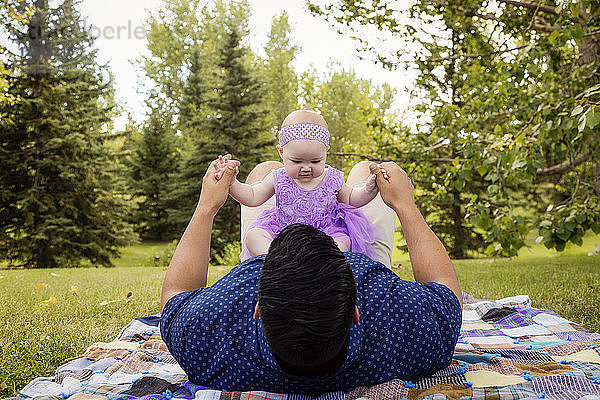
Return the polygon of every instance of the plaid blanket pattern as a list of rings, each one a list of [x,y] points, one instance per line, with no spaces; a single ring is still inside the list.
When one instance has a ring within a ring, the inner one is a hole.
[[[338,392],[326,393],[317,398],[304,395],[261,392],[225,392],[189,383],[186,375],[169,353],[160,336],[157,315],[134,320],[124,328],[113,342],[92,344],[83,355],[66,363],[57,369],[55,376],[38,378],[29,383],[14,400],[163,400],[305,400],[454,399],[514,400],[518,399],[583,400],[600,399],[600,335],[563,318],[552,311],[533,308],[528,296],[523,295],[497,300],[483,300],[464,294],[463,325],[452,363],[432,376],[422,377],[413,382],[394,380],[369,387],[358,387],[346,393]]]

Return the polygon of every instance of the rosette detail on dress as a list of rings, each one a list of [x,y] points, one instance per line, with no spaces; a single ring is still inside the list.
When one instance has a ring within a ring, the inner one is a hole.
[[[291,178],[286,174],[283,168],[273,171],[276,201],[276,206],[263,211],[247,229],[260,228],[266,230],[274,239],[285,227],[295,223],[301,223],[313,226],[334,238],[346,235],[350,238],[351,247],[350,251],[362,253],[376,260],[376,254],[371,245],[378,239],[379,233],[377,229],[365,216],[360,209],[338,202],[337,195],[344,182],[344,177],[342,172],[327,165],[326,175],[318,186],[310,190],[303,189]],[[253,256],[244,245],[240,257],[242,261]]]

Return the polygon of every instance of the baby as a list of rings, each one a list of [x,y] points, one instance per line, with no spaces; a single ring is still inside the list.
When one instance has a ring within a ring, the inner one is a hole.
[[[324,119],[315,111],[297,110],[287,116],[280,131],[277,149],[283,161],[283,168],[271,172],[261,182],[251,186],[234,179],[230,187],[230,196],[242,204],[253,208],[264,203],[275,194],[276,198],[276,206],[263,211],[249,227],[245,234],[245,244],[240,257],[242,261],[255,255],[266,254],[272,240],[287,226],[294,223],[302,223],[311,225],[331,236],[342,251],[360,252],[375,259],[375,254],[371,245],[378,237],[378,230],[357,208],[365,205],[375,198],[378,192],[374,175],[369,176],[363,188],[353,188],[346,184],[342,172],[327,165],[326,160],[329,143],[328,127]],[[214,161],[216,178],[219,179],[227,165],[232,163],[236,168],[240,163],[227,154]]]

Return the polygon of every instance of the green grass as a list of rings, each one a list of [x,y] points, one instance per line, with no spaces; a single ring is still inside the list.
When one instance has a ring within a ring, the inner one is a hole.
[[[154,267],[153,257],[166,247],[168,243],[146,243],[124,249],[115,269],[91,268],[39,270],[0,270],[0,319],[3,324],[0,337],[0,398],[14,395],[33,378],[40,376],[52,376],[56,368],[72,357],[78,357],[92,342],[112,340],[131,319],[140,316],[154,314],[159,311],[159,294],[166,269]],[[454,261],[463,290],[480,298],[499,298],[517,294],[529,294],[535,307],[550,309],[595,331],[600,331],[600,256],[587,256],[600,241],[600,236],[587,236],[582,247],[572,247],[561,253],[545,250],[542,246],[534,244],[516,259],[479,259]],[[394,262],[403,266],[394,270],[401,278],[413,280],[408,255],[395,251]],[[230,267],[210,267],[209,285],[228,272]],[[52,297],[56,297],[56,303],[46,305],[41,302]],[[71,285],[78,286],[78,295],[70,291]],[[119,300],[104,306],[99,303],[111,300]],[[48,284],[39,289],[37,284]]]
[[[168,245],[168,242],[144,242],[137,245],[128,247],[121,249],[121,257],[113,261],[116,267],[147,267],[154,266],[155,261],[154,260],[155,256],[162,254],[162,250]]]
[[[90,268],[34,270],[10,270],[0,271],[0,318],[3,326],[0,335],[0,398],[13,396],[32,379],[39,376],[53,376],[55,369],[69,358],[81,355],[93,342],[113,340],[122,328],[133,318],[158,313],[160,308],[159,297],[165,272],[164,268],[128,267],[123,266],[112,269],[96,269]],[[210,267],[209,284],[213,283],[228,271],[229,267]],[[144,259],[144,249],[130,249],[132,263]],[[78,286],[78,295],[71,292],[71,286]],[[52,297],[57,301],[52,304],[43,304]],[[119,300],[102,306],[103,301]],[[41,283],[48,286],[37,288]],[[123,255],[128,258],[128,251]]]

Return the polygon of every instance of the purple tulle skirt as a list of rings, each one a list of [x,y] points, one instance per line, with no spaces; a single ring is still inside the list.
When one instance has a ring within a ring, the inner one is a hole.
[[[365,217],[361,210],[344,203],[338,203],[338,206],[333,216],[326,221],[314,220],[299,220],[294,222],[304,223],[313,226],[335,239],[342,236],[347,236],[350,240],[350,251],[364,254],[375,260],[377,257],[372,245],[376,240],[380,238],[380,233],[373,223]],[[254,222],[249,226],[244,234],[249,230],[255,228],[260,228],[266,230],[274,239],[289,223],[283,224],[278,220],[276,207],[272,207],[261,212]],[[241,262],[253,256],[244,244],[240,256]]]

